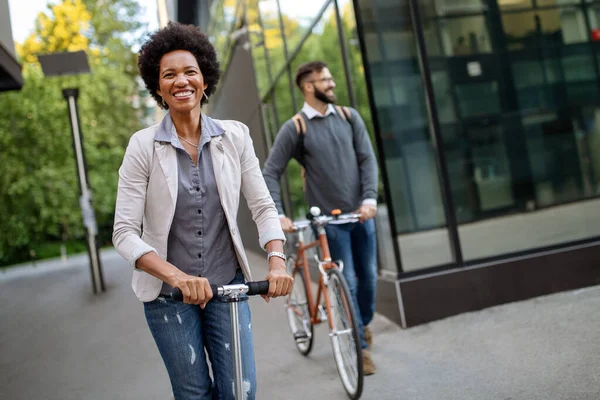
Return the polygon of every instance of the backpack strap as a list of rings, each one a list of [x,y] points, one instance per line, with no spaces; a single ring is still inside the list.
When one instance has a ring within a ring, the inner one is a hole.
[[[305,134],[306,132],[306,123],[303,117],[302,117],[301,113],[298,113],[292,117],[292,121],[293,121],[296,128],[297,135],[298,134]]]
[[[346,121],[351,122],[351,113],[349,108],[345,106],[335,106],[337,112],[340,117]]]
[[[306,123],[301,113],[298,113],[291,118],[295,126],[298,137],[297,144],[293,155],[296,160],[302,165],[304,165],[304,151],[305,153],[304,144],[304,137],[306,133]]]
[[[296,128],[296,133],[299,135],[298,142],[295,153],[295,157],[301,165],[301,174],[303,186],[303,192],[307,191],[306,190],[306,183],[304,161],[304,137],[306,133],[306,123],[300,111],[291,118]]]

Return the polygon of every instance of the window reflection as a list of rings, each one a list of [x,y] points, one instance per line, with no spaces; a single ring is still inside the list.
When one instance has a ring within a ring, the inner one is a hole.
[[[557,6],[573,4],[581,3],[581,1],[579,0],[537,0],[537,3],[538,7],[551,6]],[[585,1],[589,1],[591,0],[587,0]]]
[[[393,203],[396,229],[402,234],[399,238],[403,268],[409,270],[451,262],[452,258],[449,247],[440,192],[435,153],[430,139],[427,112],[424,100],[424,93],[416,55],[415,40],[407,1],[376,2],[361,0],[359,4],[364,28],[365,49],[371,73],[372,87],[384,154],[379,155],[383,159],[389,175],[389,190]],[[435,237],[415,241],[410,232],[435,229]],[[447,251],[433,254],[425,250],[430,245]],[[427,33],[437,38],[436,29],[429,29]],[[449,111],[446,116],[452,120],[453,111]],[[443,90],[441,84],[438,89]]]
[[[307,32],[310,25],[314,22],[322,8],[326,2],[325,0],[302,0],[303,7],[299,7],[296,1],[280,1],[281,11],[284,23],[284,31],[286,38],[289,51],[293,51],[299,43],[303,35]]]
[[[281,71],[285,63],[286,57],[283,44],[283,38],[281,33],[277,5],[277,0],[259,0],[258,4],[264,31],[265,41],[265,45],[269,54],[269,60],[273,74],[276,75]]]
[[[573,210],[567,207],[538,218],[528,212],[600,195],[600,136],[598,132],[598,64],[600,60],[588,42],[600,22],[600,2],[592,3],[586,14],[581,1],[477,0],[428,0],[421,2],[421,22],[429,56],[431,76],[450,182],[462,249],[467,260],[569,241],[600,233],[600,229],[590,230],[572,215]],[[408,269],[428,266],[432,258],[447,259],[447,241],[441,234],[444,221],[439,189],[427,190],[422,182],[436,182],[435,169],[435,155],[428,140],[428,116],[424,107],[412,25],[407,18],[406,2],[386,3],[365,0],[359,2],[364,9],[366,50],[384,146],[385,166],[395,174],[390,185],[398,230],[407,233],[400,236],[403,265]],[[577,222],[538,234],[523,221],[539,221],[555,214],[557,222],[572,219]],[[422,253],[417,242],[416,238],[440,249],[435,255]],[[529,233],[520,236],[515,229]],[[500,244],[494,237],[504,237]]]
[[[600,3],[589,5],[588,12],[588,18],[591,30],[594,30],[600,28]],[[591,32],[591,40],[596,41],[600,41],[600,35],[596,34],[596,36],[594,31]]]
[[[588,36],[586,32],[584,16],[580,8],[568,7],[570,8],[528,11],[517,13],[507,13],[503,14],[503,21],[506,37],[509,44],[509,49],[514,50],[535,46],[558,46],[564,44],[576,43],[586,41]]]
[[[449,56],[462,56],[471,54],[486,53],[491,52],[491,45],[484,17],[480,16],[474,16],[472,17],[466,17],[440,20],[439,27],[445,54]]]
[[[273,72],[270,62],[268,49],[266,45],[266,39],[259,7],[259,0],[248,0],[246,7],[246,16],[249,39],[252,47],[252,52],[257,82],[257,86],[259,91],[259,95],[264,94],[270,88],[273,83]]]
[[[530,8],[534,5],[533,4],[532,0],[497,0],[498,5],[501,10],[504,11],[509,11],[517,9],[523,9]]]

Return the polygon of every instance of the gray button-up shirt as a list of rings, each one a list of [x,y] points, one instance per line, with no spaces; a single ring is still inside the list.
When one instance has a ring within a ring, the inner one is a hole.
[[[198,158],[195,164],[180,142],[170,117],[165,125],[167,129],[156,135],[155,140],[169,143],[175,148],[178,162],[178,192],[175,212],[168,239],[167,261],[189,275],[206,277],[211,284],[221,285],[229,283],[234,277],[239,266],[230,234],[228,224],[221,204],[213,169],[209,143],[212,137],[221,135],[225,132],[209,117],[202,115],[201,123],[202,131],[199,145]],[[161,294],[169,294],[174,289],[165,282],[161,290]]]

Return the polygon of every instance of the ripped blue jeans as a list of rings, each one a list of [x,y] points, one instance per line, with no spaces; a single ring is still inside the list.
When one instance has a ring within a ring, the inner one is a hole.
[[[144,304],[146,319],[169,375],[175,400],[223,400],[234,399],[233,365],[231,347],[230,311],[229,304],[215,300],[209,302],[203,310],[198,306],[181,303],[161,296],[155,300]],[[251,314],[247,300],[239,303],[244,389],[246,393],[245,399],[254,400],[256,391],[256,376],[251,325]],[[231,283],[244,283],[243,274],[239,271]],[[213,380],[209,374],[209,369],[204,350],[206,350],[211,365]]]

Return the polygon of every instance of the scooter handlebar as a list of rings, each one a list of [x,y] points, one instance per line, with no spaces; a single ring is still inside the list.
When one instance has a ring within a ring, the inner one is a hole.
[[[226,295],[232,291],[230,289],[234,288],[238,291],[249,296],[258,295],[264,295],[268,294],[269,286],[269,281],[265,280],[261,281],[252,281],[245,284],[239,285],[227,285],[219,286],[211,284],[210,286],[213,293],[213,298],[217,295]],[[179,288],[175,288],[170,297],[175,301],[183,302],[183,295]],[[240,287],[243,290],[239,291]]]
[[[251,296],[254,295],[264,295],[268,294],[269,288],[269,281],[265,280],[261,281],[246,282],[247,287],[248,285],[248,290],[247,295]]]

